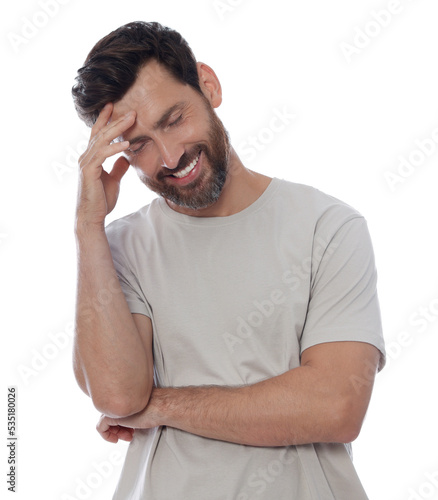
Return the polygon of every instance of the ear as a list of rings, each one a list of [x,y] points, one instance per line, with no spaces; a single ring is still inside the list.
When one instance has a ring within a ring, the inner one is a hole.
[[[198,61],[197,65],[199,81],[201,89],[204,94],[210,102],[213,108],[219,107],[222,101],[222,91],[220,83],[213,69],[204,63]]]

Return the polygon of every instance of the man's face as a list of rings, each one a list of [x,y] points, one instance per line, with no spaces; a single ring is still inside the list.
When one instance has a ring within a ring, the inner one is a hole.
[[[174,79],[167,70],[155,61],[150,61],[140,72],[138,78],[123,99],[114,105],[113,118],[115,119],[131,110],[136,111],[136,120],[133,126],[123,134],[123,140],[130,140],[130,149],[124,153],[144,184],[152,190],[178,206],[195,210],[209,206],[217,201],[224,185],[227,175],[230,151],[230,145],[228,135],[207,98],[201,95],[188,85],[182,84]]]

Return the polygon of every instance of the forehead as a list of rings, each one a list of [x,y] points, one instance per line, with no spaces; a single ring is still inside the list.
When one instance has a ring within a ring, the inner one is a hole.
[[[152,119],[165,108],[173,105],[176,101],[180,101],[182,96],[189,97],[191,87],[176,80],[166,68],[155,60],[151,60],[141,69],[135,82],[122,99],[114,104],[114,108],[112,117],[113,121],[131,110],[137,111],[137,119],[141,115],[144,119],[148,115]]]

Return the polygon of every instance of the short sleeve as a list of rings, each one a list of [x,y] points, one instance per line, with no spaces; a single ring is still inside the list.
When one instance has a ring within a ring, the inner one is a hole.
[[[134,275],[131,272],[124,268],[113,259],[117,275],[126,300],[131,313],[139,313],[152,318],[151,310],[149,305],[142,295],[138,282]]]
[[[356,341],[372,344],[381,351],[379,371],[383,368],[385,361],[385,352],[377,290],[377,275],[373,249],[365,218],[358,216],[347,221],[337,230],[322,251],[320,245],[312,258],[311,290],[306,319],[301,338],[301,353],[307,348],[321,343],[341,341]]]
[[[112,256],[115,269],[124,295],[131,313],[138,313],[152,318],[152,310],[143,292],[138,276],[132,270],[130,263],[135,261],[134,257],[130,252],[129,244],[127,244],[127,239],[125,234],[113,223],[106,228],[106,232]]]

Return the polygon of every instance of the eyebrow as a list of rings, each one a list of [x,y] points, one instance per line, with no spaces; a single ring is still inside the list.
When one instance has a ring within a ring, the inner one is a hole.
[[[166,110],[163,114],[153,125],[153,129],[154,131],[160,128],[168,121],[170,117],[176,110],[181,109],[187,106],[187,103],[184,101],[180,101]],[[140,135],[130,139],[125,138],[125,140],[128,140],[131,145],[141,142],[150,137],[144,135]]]

